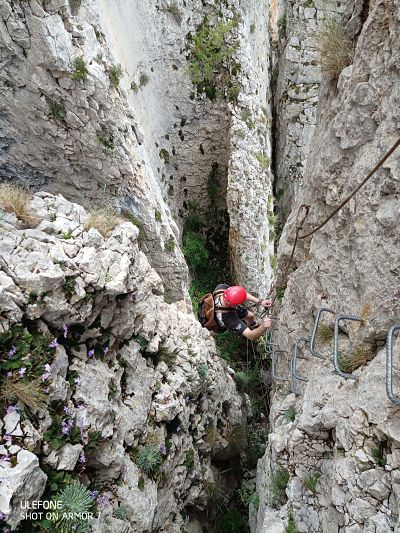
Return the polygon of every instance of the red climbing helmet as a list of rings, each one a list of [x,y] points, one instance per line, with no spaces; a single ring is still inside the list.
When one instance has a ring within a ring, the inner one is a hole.
[[[228,303],[232,305],[238,305],[243,303],[246,299],[247,295],[246,291],[243,287],[239,286],[232,286],[225,290],[223,294],[224,298],[227,302]]]

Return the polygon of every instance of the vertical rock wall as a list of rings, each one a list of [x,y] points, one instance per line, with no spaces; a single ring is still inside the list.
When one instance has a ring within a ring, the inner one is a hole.
[[[340,18],[348,2],[319,0],[289,0],[286,5],[277,22],[278,28],[278,53],[279,59],[276,65],[274,74],[277,78],[276,92],[274,96],[276,121],[275,127],[276,143],[276,194],[278,202],[280,225],[286,220],[302,187],[308,154],[311,148],[316,122],[321,74],[319,63],[318,40],[317,35],[327,19]]]
[[[181,298],[187,291],[187,269],[178,245],[178,229],[164,202],[158,181],[141,153],[140,144],[142,140],[134,113],[123,94],[124,82],[117,86],[112,83],[110,74],[116,65],[98,26],[96,12],[84,3],[80,11],[71,9],[68,0],[13,2],[8,0],[0,5],[0,38],[2,43],[1,58],[2,66],[1,133],[0,178],[59,193],[89,206],[111,203],[127,211],[140,220],[146,253],[165,281],[168,293],[175,298]],[[74,62],[78,56],[83,58],[87,71],[86,79],[71,79],[75,70]]]
[[[289,519],[302,532],[389,532],[398,530],[399,488],[400,411],[385,395],[385,337],[390,326],[399,322],[399,238],[400,152],[397,151],[340,213],[311,238],[299,242],[281,306],[279,328],[275,341],[289,353],[280,357],[277,372],[279,376],[289,377],[289,360],[295,343],[300,336],[309,336],[317,310],[324,306],[332,308],[337,314],[358,316],[362,321],[351,324],[345,322],[338,336],[341,365],[362,365],[353,371],[355,379],[346,380],[334,373],[332,362],[332,316],[326,316],[317,345],[324,359],[312,357],[308,348],[300,349],[297,374],[308,379],[307,383],[295,381],[297,395],[292,394],[286,382],[275,386],[270,417],[271,427],[268,449],[258,471],[259,511],[253,515],[252,530],[258,532],[285,531]],[[400,136],[400,81],[399,1],[378,1],[371,3],[356,2],[346,7],[345,16],[356,44],[353,64],[342,71],[337,82],[323,78],[319,96],[318,119],[303,183],[280,241],[279,257],[281,273],[290,257],[299,205],[307,204],[311,206],[304,232],[316,226],[350,193]],[[281,490],[277,489],[277,475],[284,468],[289,481]],[[395,391],[399,391],[398,366],[395,362]],[[395,341],[394,358],[399,356],[399,340]]]

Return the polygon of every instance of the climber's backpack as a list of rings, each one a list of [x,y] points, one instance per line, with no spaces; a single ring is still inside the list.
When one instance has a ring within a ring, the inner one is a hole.
[[[228,307],[219,307],[216,309],[214,299],[215,297],[224,292],[224,290],[218,290],[213,293],[209,293],[202,297],[198,305],[198,319],[203,327],[207,328],[208,330],[213,331],[217,328],[217,323],[215,319],[215,314],[216,310],[217,310],[223,313],[225,313],[233,310]]]

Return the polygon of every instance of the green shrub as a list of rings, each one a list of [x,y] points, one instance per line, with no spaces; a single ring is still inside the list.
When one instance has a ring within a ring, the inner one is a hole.
[[[252,485],[242,488],[244,489],[238,489],[238,495],[243,505],[247,507],[250,505],[257,511],[259,507],[259,497],[256,491],[256,485]]]
[[[88,71],[85,60],[81,57],[76,57],[74,60],[73,65],[74,69],[72,75],[71,74],[71,79],[78,81],[84,81],[87,79]]]
[[[165,244],[165,248],[168,252],[172,253],[175,249],[175,240],[173,236],[170,236],[168,240],[167,240]]]
[[[217,517],[216,524],[215,533],[248,533],[247,517],[243,517],[236,509],[228,509],[222,514]]]
[[[193,449],[190,449],[186,454],[184,463],[186,467],[190,470],[193,469],[195,462],[195,453]]]
[[[289,407],[284,413],[284,415],[288,420],[293,422],[295,419],[296,415],[296,411],[294,407],[295,406],[289,406]]]
[[[264,455],[266,447],[266,443],[268,438],[268,434],[266,429],[263,425],[259,424],[252,424],[249,428],[247,440],[248,441],[247,452],[247,458],[250,464],[255,466],[258,460]]]
[[[142,472],[150,476],[155,474],[159,469],[162,463],[162,457],[158,447],[154,445],[148,445],[141,448],[137,455],[137,459],[136,459],[138,467],[142,470]]]
[[[115,146],[115,140],[114,135],[111,130],[107,127],[103,126],[101,130],[97,135],[97,139],[98,143],[102,145],[105,149],[110,151],[114,150]]]
[[[343,23],[333,19],[326,21],[323,28],[318,35],[318,45],[320,56],[321,70],[333,78],[337,78],[343,68],[352,64],[354,55],[354,43],[350,40],[345,31]]]
[[[265,171],[268,167],[270,163],[270,159],[263,154],[262,152],[258,152],[256,155],[256,157],[260,165],[261,169]]]
[[[289,512],[288,519],[288,523],[285,529],[285,533],[298,533],[298,530],[292,514],[293,513]]]
[[[372,455],[376,463],[377,464],[381,466],[385,466],[387,462],[382,446],[378,446],[380,447],[376,447],[371,450]]]
[[[143,223],[136,217],[131,213],[124,211],[123,214],[124,218],[129,221],[136,226],[139,230],[138,240],[139,242],[143,242],[147,240],[148,238]]]
[[[285,290],[285,288],[281,287],[277,287],[276,290],[276,297],[280,303],[281,302],[282,302],[284,296]]]
[[[67,299],[70,299],[75,293],[76,280],[75,277],[71,276],[66,276],[62,288],[65,295]]]
[[[193,84],[195,85],[200,93],[204,93],[213,101],[216,97],[219,89],[224,91],[231,76],[231,71],[233,67],[233,63],[232,59],[238,47],[238,42],[234,41],[232,44],[228,44],[228,40],[232,32],[237,25],[237,20],[233,20],[225,22],[221,22],[214,27],[210,23],[207,16],[198,29],[192,40],[189,57],[189,74]]]
[[[208,262],[209,254],[206,245],[206,238],[202,235],[197,233],[186,231],[188,232],[184,232],[183,239],[182,251],[190,269],[194,272],[205,271],[208,267]]]
[[[321,476],[321,473],[317,472],[316,472],[305,479],[303,481],[304,486],[313,494],[316,494],[316,488],[318,481]]]
[[[63,102],[55,100],[48,98],[47,101],[51,112],[54,118],[61,121],[65,121],[66,114],[66,110],[64,105]]]
[[[119,87],[120,81],[124,74],[123,71],[122,66],[119,64],[110,67],[108,71],[108,75],[110,80],[111,85],[116,89],[120,88]]]
[[[200,380],[203,381],[206,379],[208,372],[208,365],[205,363],[201,363],[197,365],[197,370]]]
[[[159,153],[159,157],[164,160],[165,164],[169,164],[170,160],[170,156],[169,152],[165,149],[163,149],[165,148],[161,149]]]
[[[290,474],[286,469],[279,465],[272,474],[270,483],[271,503],[272,507],[277,508],[284,503],[285,499],[285,494],[286,488],[290,478]]]

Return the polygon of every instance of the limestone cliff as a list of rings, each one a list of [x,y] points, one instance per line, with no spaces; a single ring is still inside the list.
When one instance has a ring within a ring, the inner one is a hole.
[[[82,207],[47,193],[38,193],[29,205],[30,211],[42,221],[33,229],[28,229],[13,215],[4,214],[1,222],[0,260],[1,350],[9,356],[2,360],[2,388],[11,382],[21,391],[16,397],[14,389],[2,393],[7,413],[0,425],[2,432],[0,479],[1,487],[0,510],[13,530],[21,519],[20,501],[40,500],[49,476],[46,497],[70,473],[92,490],[100,512],[92,531],[180,531],[187,519],[180,512],[187,509],[200,511],[206,507],[209,490],[225,481],[213,463],[216,457],[227,461],[238,454],[232,437],[245,422],[245,408],[225,364],[216,354],[214,342],[182,305],[164,303],[162,282],[137,245],[138,230],[132,223],[120,221],[106,239],[91,224],[90,217]],[[25,403],[16,405],[12,398],[21,398],[23,388],[25,392]],[[146,455],[151,454],[157,460],[150,470]]]
[[[286,286],[279,314],[280,320],[276,342],[291,355],[297,338],[310,335],[317,309],[329,306],[337,315],[352,315],[360,318],[362,322],[344,322],[339,335],[340,363],[354,373],[355,379],[345,379],[334,373],[332,361],[332,315],[325,315],[318,340],[318,349],[325,359],[314,358],[307,347],[300,352],[296,374],[309,379],[307,383],[296,381],[297,395],[291,394],[286,383],[276,386],[272,400],[271,431],[267,453],[258,468],[258,488],[262,502],[252,527],[253,531],[283,532],[288,522],[305,532],[387,532],[396,530],[399,511],[399,409],[386,397],[384,340],[390,326],[399,322],[398,290],[399,282],[399,194],[400,156],[398,150],[344,209],[316,234],[299,242],[287,282],[278,276],[277,285]],[[292,249],[300,204],[311,205],[304,232],[316,227],[365,176],[400,136],[400,115],[399,39],[400,3],[395,0],[387,2],[349,3],[344,21],[356,43],[353,64],[342,70],[337,81],[323,76],[319,96],[317,122],[305,168],[303,185],[297,196],[279,245],[280,273],[284,271]],[[281,377],[289,377],[289,358],[281,354],[277,371]],[[285,479],[278,499],[271,496],[279,475]],[[399,342],[394,347],[398,358]]]

